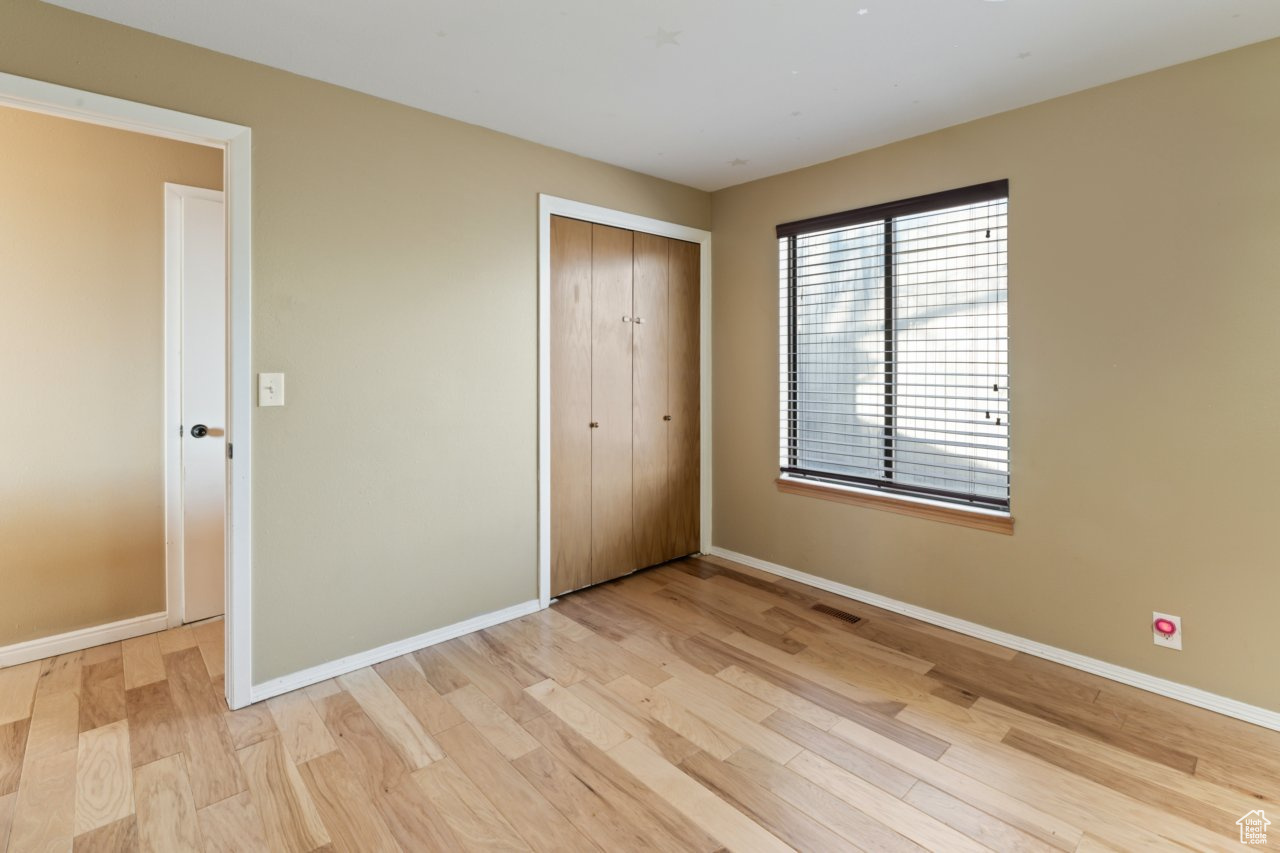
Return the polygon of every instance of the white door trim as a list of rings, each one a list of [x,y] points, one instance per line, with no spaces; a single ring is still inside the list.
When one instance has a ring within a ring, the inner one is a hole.
[[[712,539],[712,492],[711,447],[712,438],[711,325],[712,293],[711,232],[703,230],[544,194],[539,194],[538,347],[538,585],[540,606],[545,609],[550,603],[551,548],[550,543],[551,441],[550,422],[551,377],[550,372],[550,236],[551,216],[556,215],[688,241],[700,246],[700,551],[710,551]]]
[[[184,498],[181,433],[182,425],[182,273],[182,202],[187,199],[203,199],[225,203],[225,192],[166,182],[164,188],[165,245],[164,308],[165,344],[165,454],[166,606],[168,627],[176,627],[185,620],[185,582],[183,504]]]
[[[228,549],[226,635],[226,699],[233,709],[249,704],[252,680],[252,409],[253,405],[251,247],[251,131],[247,127],[12,75],[0,72],[0,105],[223,149],[224,153],[224,185],[228,229],[229,425],[228,440],[234,444],[234,459],[230,467],[228,498]]]

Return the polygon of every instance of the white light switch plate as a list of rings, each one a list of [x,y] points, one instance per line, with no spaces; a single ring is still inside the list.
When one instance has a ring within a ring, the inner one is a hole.
[[[258,378],[258,407],[281,406],[285,405],[284,392],[284,373],[259,373]]]

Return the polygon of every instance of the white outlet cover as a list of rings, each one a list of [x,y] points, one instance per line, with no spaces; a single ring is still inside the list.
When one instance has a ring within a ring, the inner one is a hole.
[[[1152,629],[1153,640],[1156,645],[1182,651],[1182,626],[1181,617],[1153,611],[1152,618]],[[1175,625],[1176,629],[1172,635],[1167,637],[1154,628],[1155,621],[1160,619],[1167,619]]]
[[[284,373],[259,373],[258,378],[258,407],[284,406]]]

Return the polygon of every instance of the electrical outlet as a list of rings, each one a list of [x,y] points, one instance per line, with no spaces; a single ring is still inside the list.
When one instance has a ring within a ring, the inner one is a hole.
[[[1156,645],[1178,650],[1182,650],[1182,628],[1181,617],[1153,611],[1152,622],[1152,630],[1153,640]]]

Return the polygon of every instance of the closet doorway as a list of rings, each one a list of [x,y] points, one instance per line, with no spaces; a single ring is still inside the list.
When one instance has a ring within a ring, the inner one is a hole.
[[[709,236],[703,232],[597,209],[549,210],[544,197],[541,419],[542,431],[542,600],[699,551],[705,537],[704,520],[704,364]]]

